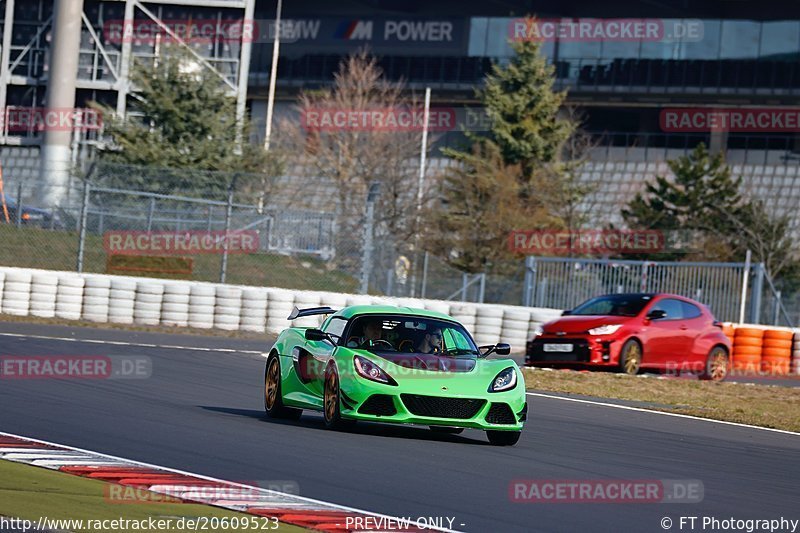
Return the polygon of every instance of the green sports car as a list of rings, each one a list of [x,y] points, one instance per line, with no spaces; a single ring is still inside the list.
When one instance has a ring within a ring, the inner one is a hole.
[[[507,355],[511,348],[506,344],[477,347],[465,328],[448,315],[428,310],[389,306],[351,306],[339,311],[324,307],[292,311],[289,320],[311,315],[328,315],[320,328],[289,327],[280,334],[268,356],[265,372],[264,403],[268,417],[298,419],[303,409],[322,411],[327,428],[341,429],[359,420],[428,425],[433,431],[460,433],[465,427],[485,430],[491,443],[497,445],[514,445],[518,441],[527,411],[524,382],[521,371],[512,359],[486,359],[489,354]]]

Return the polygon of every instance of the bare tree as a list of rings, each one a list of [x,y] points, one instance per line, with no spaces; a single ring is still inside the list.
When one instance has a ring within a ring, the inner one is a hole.
[[[401,247],[409,242],[416,231],[416,212],[418,155],[422,132],[422,110],[416,99],[405,96],[404,83],[388,83],[376,61],[364,50],[341,61],[332,87],[314,91],[303,91],[298,100],[296,120],[284,120],[279,129],[279,140],[285,153],[295,160],[288,165],[303,172],[305,187],[319,186],[313,180],[328,180],[334,195],[329,199],[337,213],[339,241],[336,249],[340,266],[349,248],[351,257],[361,249],[352,243],[360,238],[367,193],[372,182],[379,182],[380,192],[375,211],[375,224]]]

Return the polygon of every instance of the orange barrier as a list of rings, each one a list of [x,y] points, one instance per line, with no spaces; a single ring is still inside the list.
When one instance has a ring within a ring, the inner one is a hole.
[[[793,332],[782,330],[773,330],[772,329],[764,331],[764,340],[761,357],[761,371],[773,375],[784,375],[789,374],[792,355],[793,337]]]
[[[736,327],[734,331],[732,362],[733,369],[747,373],[756,373],[760,369],[761,363],[761,354],[763,342],[764,330],[756,328],[740,327]]]

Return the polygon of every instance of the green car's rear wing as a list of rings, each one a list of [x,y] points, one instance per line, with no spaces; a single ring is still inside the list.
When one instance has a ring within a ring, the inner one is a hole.
[[[338,311],[327,306],[321,307],[317,307],[300,310],[295,306],[292,311],[286,320],[293,320],[297,318],[316,315],[323,315],[332,314]]]

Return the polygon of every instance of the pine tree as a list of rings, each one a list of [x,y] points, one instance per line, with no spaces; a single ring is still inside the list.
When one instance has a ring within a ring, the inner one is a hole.
[[[524,179],[530,179],[537,166],[552,163],[558,160],[562,146],[575,131],[576,125],[568,119],[558,116],[566,98],[566,91],[554,92],[554,68],[540,52],[540,43],[533,41],[520,41],[512,44],[515,54],[507,65],[495,64],[491,73],[486,78],[484,87],[477,94],[485,107],[491,127],[488,137],[500,148],[503,160],[508,164],[521,164]]]
[[[771,276],[784,272],[796,278],[798,270],[796,251],[792,244],[788,218],[773,216],[762,201],[744,196],[741,191],[741,178],[733,177],[721,154],[711,155],[701,142],[690,154],[667,163],[674,176],[674,181],[665,176],[657,176],[654,181],[646,185],[644,192],[637,194],[621,212],[629,227],[636,229],[687,230],[693,234],[695,242],[684,242],[691,249],[697,250],[704,260],[743,260],[747,250],[752,251],[754,261],[764,263]],[[686,254],[680,252],[661,257],[677,259]]]
[[[249,143],[247,125],[243,123],[240,143],[240,130],[236,122],[236,99],[225,93],[218,77],[204,68],[188,68],[195,64],[184,54],[166,51],[155,66],[137,65],[132,74],[133,88],[128,118],[116,117],[106,122],[105,132],[111,141],[101,149],[100,159],[104,162],[162,168],[254,173],[259,174],[275,172],[277,161],[260,147]],[[226,178],[199,173],[184,173],[193,179],[175,180],[162,184],[162,190],[187,192],[187,188],[205,191],[225,188],[228,183],[213,183],[217,180],[228,182]],[[130,175],[127,186],[153,188],[153,183],[132,183],[138,177]],[[113,110],[98,106],[105,116],[113,116]],[[213,182],[202,183],[204,178]]]

